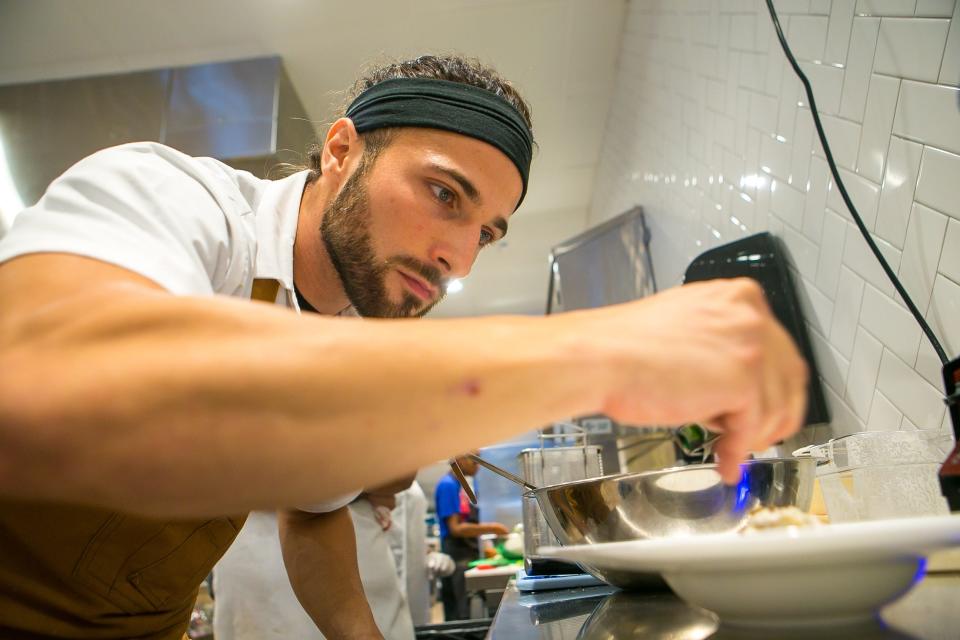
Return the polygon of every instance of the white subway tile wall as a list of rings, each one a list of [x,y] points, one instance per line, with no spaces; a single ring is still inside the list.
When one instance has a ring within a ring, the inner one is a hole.
[[[935,83],[938,77],[950,21],[946,19],[884,18],[881,21],[874,67],[875,72],[888,75]]]
[[[888,150],[892,122],[895,116],[900,80],[879,74],[873,74],[870,81],[867,102],[869,108],[864,115],[862,140],[860,144],[857,169],[866,179],[878,184],[882,181],[884,162]]]
[[[960,75],[960,4],[954,0],[954,6],[951,25],[949,31],[939,78],[939,82],[947,84],[952,81],[955,82]]]
[[[877,391],[874,396],[869,417],[867,423],[867,428],[871,430],[876,430],[895,431],[899,430],[904,417],[902,412],[897,409],[883,394]]]
[[[915,196],[917,201],[939,210],[955,218],[960,220],[960,155],[953,154],[927,146],[924,150],[920,174]]]
[[[892,133],[931,146],[960,154],[960,118],[957,118],[957,106],[960,99],[960,87],[903,80]],[[958,80],[953,80],[955,86]]]
[[[779,47],[764,3],[745,0],[633,0],[629,5],[614,97],[589,217],[593,225],[639,204],[645,208],[651,228],[654,266],[661,289],[680,283],[685,266],[703,250],[761,231],[771,231],[784,241],[790,256],[832,416],[831,426],[816,430],[817,440],[867,429],[951,430],[940,398],[939,360],[861,238],[832,180],[812,123],[809,103]],[[952,357],[960,352],[960,7],[955,0],[775,0],[786,35],[811,82],[829,142],[850,195],[879,246]]]
[[[890,139],[889,151],[886,160],[886,172],[882,188],[876,231],[877,235],[891,243],[898,248],[902,248],[906,233],[909,216],[915,192],[923,150],[922,145],[893,136]]]

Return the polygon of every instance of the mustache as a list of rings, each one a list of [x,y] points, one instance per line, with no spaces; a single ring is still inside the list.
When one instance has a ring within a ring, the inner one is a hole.
[[[438,268],[424,263],[411,256],[402,255],[392,257],[386,261],[388,267],[393,266],[401,266],[417,275],[436,288],[442,293],[446,290],[447,280]]]

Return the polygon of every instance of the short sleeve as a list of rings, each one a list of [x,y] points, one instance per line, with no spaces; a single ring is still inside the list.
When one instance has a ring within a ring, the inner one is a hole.
[[[334,511],[347,505],[354,501],[362,492],[358,491],[327,501],[309,505],[297,506],[298,510],[311,513],[326,513]]]
[[[0,244],[0,263],[24,254],[56,252],[80,255],[110,263],[140,274],[175,294],[200,295],[229,291],[240,284],[250,268],[254,240],[242,218],[250,211],[242,199],[231,194],[231,182],[214,161],[192,158],[156,143],[135,143],[103,150],[79,162],[54,181],[37,204],[21,212]]]
[[[459,485],[454,482],[449,482],[446,477],[444,480],[438,483],[435,494],[437,518],[444,520],[451,515],[460,515],[460,490]]]

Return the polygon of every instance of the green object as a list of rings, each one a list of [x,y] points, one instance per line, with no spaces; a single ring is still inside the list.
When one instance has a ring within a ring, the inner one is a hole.
[[[488,565],[498,567],[512,565],[522,566],[522,556],[515,558],[507,558],[502,555],[498,555],[493,558],[487,559],[480,559],[469,562],[467,567],[473,568],[480,565]]]
[[[681,427],[676,430],[676,436],[680,441],[684,448],[689,451],[693,451],[703,446],[707,438],[707,432],[703,427],[695,423],[690,423]]]
[[[513,562],[501,556],[495,556],[494,558],[474,560],[468,563],[468,567],[473,568],[480,565],[505,566]]]
[[[512,552],[505,548],[505,541],[497,544],[495,548],[501,556],[509,560],[522,560],[524,555]]]

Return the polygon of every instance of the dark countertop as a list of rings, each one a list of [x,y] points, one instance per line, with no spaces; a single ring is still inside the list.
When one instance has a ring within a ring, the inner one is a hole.
[[[519,593],[512,581],[507,589],[487,638],[494,640],[618,640],[631,638],[685,640],[754,640],[814,638],[818,640],[844,639],[869,640],[955,640],[960,638],[960,573],[929,574],[904,597],[883,609],[879,620],[859,625],[773,629],[766,627],[758,629],[730,627],[719,624],[714,614],[688,606],[670,592],[643,593],[618,591],[610,587],[597,587],[528,593]]]

